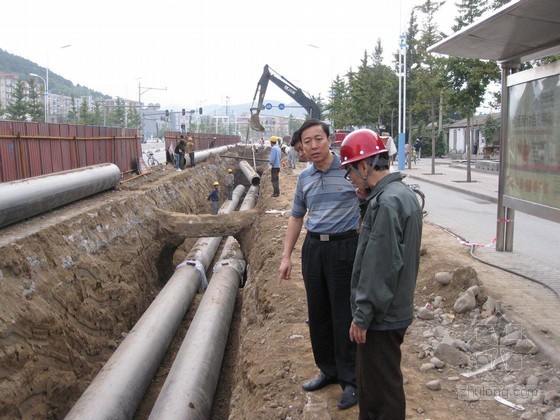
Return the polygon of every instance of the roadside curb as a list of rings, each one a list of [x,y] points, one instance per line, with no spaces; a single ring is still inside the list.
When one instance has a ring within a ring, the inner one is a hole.
[[[497,203],[498,202],[497,198],[492,196],[468,190],[432,180],[426,177],[431,176],[437,176],[438,174],[422,176],[415,175],[407,172],[404,172],[407,176],[411,178],[416,180],[420,180],[426,182],[456,191],[462,193],[470,195],[480,199],[489,201],[493,203]]]

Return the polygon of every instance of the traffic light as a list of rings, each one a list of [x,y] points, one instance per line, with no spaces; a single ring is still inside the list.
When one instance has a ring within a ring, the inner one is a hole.
[[[165,116],[168,117],[169,117],[169,110],[166,109],[165,112]]]
[[[203,111],[202,107],[200,107],[199,110],[198,109],[200,115],[202,115]]]
[[[186,111],[183,107],[182,111],[182,115],[185,116],[186,112]]]

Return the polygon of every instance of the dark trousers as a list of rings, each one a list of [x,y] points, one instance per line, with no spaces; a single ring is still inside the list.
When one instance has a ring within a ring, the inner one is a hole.
[[[307,234],[302,249],[302,271],[307,297],[310,336],[315,363],[319,369],[328,375],[337,378],[342,386],[349,384],[356,386],[356,377],[355,364],[356,346],[349,338],[349,330],[352,319],[350,304],[350,284],[354,258],[357,246],[358,237],[335,241],[322,241],[312,238]]]
[[[194,167],[195,165],[195,161],[194,152],[190,152],[192,153],[189,153],[190,165],[190,167]]]
[[[279,176],[280,168],[272,168],[271,171],[271,181],[273,188],[273,194],[277,195],[280,193],[279,184]]]
[[[359,420],[394,420],[405,419],[406,403],[403,385],[403,379],[401,369],[401,345],[407,328],[396,330],[379,331],[367,330],[366,343],[357,345],[356,372],[359,401]]]

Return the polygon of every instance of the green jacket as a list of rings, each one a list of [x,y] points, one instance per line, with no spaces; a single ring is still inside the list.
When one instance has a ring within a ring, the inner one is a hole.
[[[422,229],[422,211],[413,191],[401,181],[405,176],[398,172],[389,174],[376,185],[367,199],[368,204],[362,223],[353,270],[351,285],[351,301],[353,321],[359,328],[377,330],[387,330],[405,328],[412,322],[414,293],[419,266]]]

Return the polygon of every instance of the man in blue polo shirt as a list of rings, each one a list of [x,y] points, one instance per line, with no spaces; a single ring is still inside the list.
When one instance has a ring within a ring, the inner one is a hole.
[[[277,143],[278,139],[275,135],[270,138],[271,148],[269,159],[269,163],[271,166],[271,181],[273,188],[273,192],[272,197],[277,197],[280,195],[279,184],[279,176],[281,160],[281,150]]]
[[[286,233],[281,264],[279,270],[279,281],[290,279],[292,265],[291,256],[303,224],[304,217],[307,213],[306,227],[307,233],[302,249],[302,271],[307,296],[310,336],[315,362],[320,371],[317,376],[303,384],[304,391],[313,392],[338,381],[344,391],[337,405],[341,409],[347,409],[356,404],[358,399],[356,387],[355,364],[356,345],[350,341],[348,332],[352,321],[350,305],[350,286],[353,264],[357,246],[359,220],[360,216],[358,202],[354,187],[344,177],[345,171],[340,169],[340,157],[329,150],[329,128],[327,124],[316,119],[308,119],[297,131],[301,136],[305,157],[312,164],[302,171],[298,178],[295,195]]]

